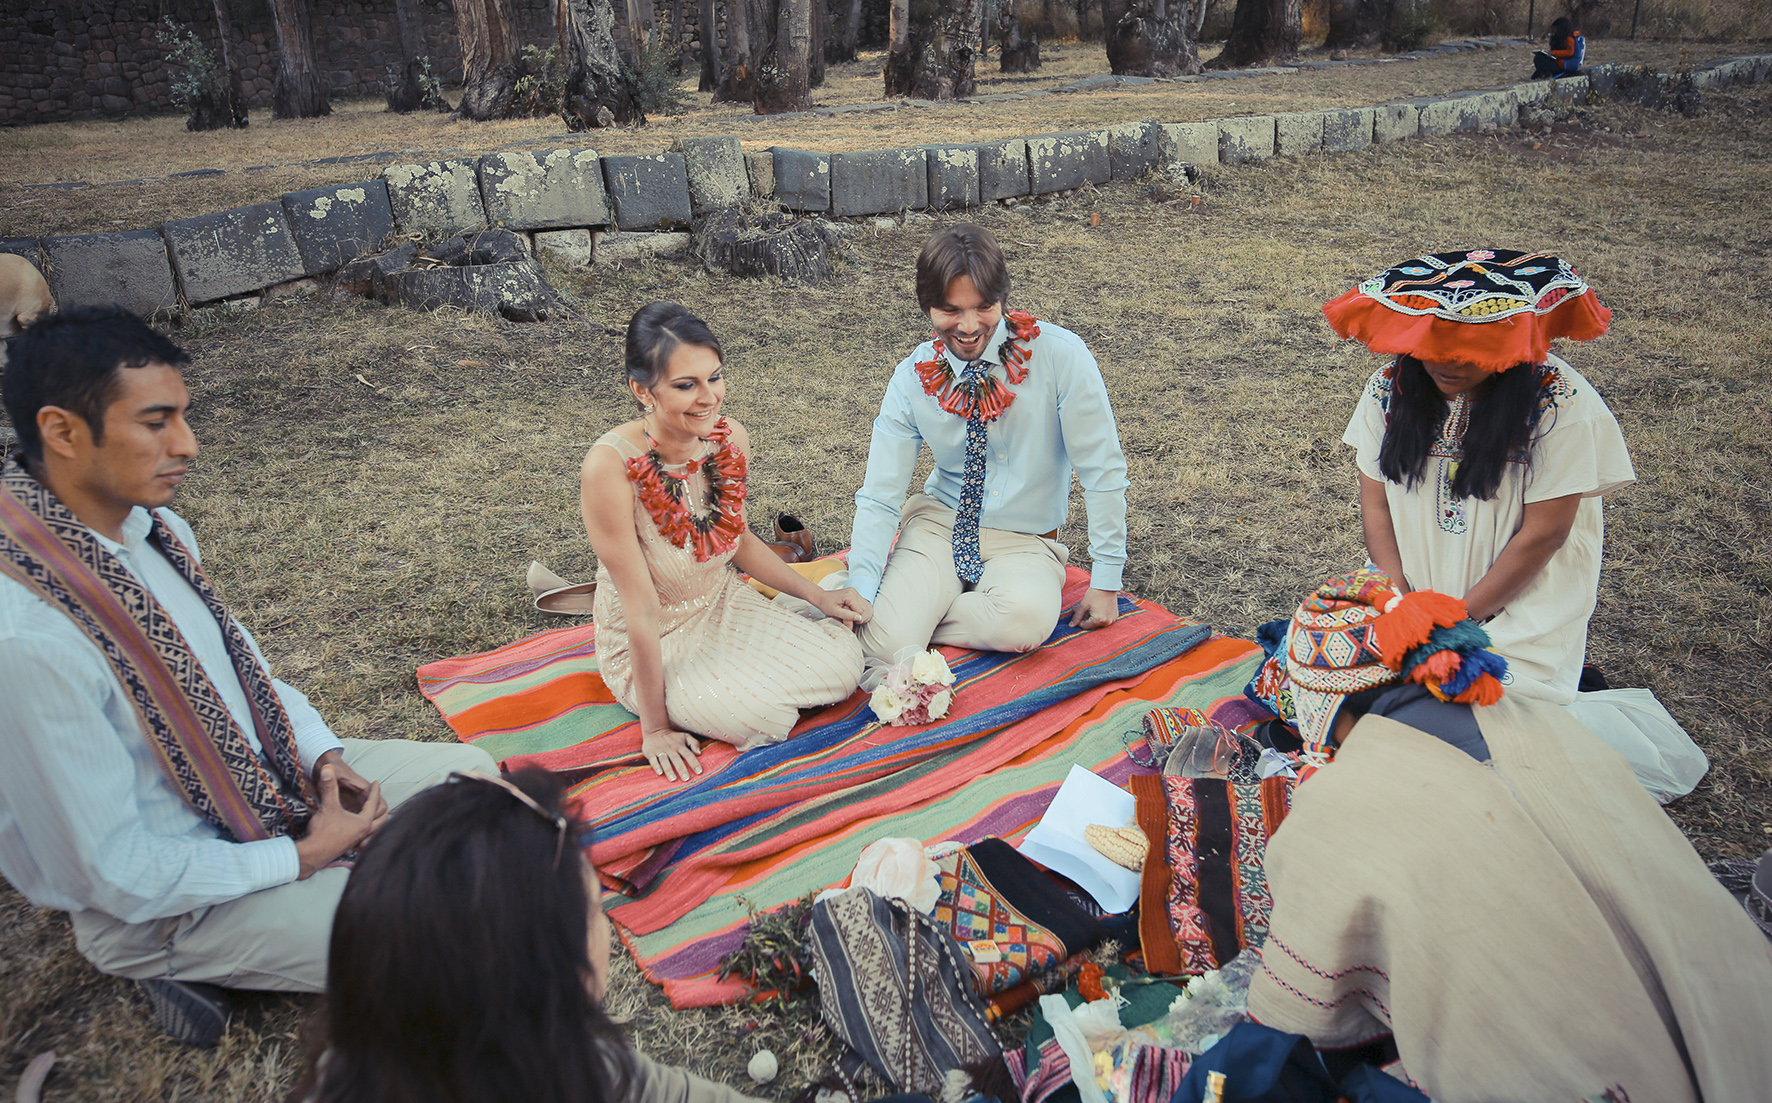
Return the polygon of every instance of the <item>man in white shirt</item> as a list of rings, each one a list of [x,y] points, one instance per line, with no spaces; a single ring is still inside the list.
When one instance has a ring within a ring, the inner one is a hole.
[[[937,333],[895,368],[874,425],[866,474],[857,492],[849,584],[874,603],[874,617],[859,633],[870,665],[864,685],[875,684],[901,648],[946,644],[996,651],[1028,651],[1045,642],[1058,622],[1068,549],[1054,538],[1066,519],[1073,470],[1081,484],[1089,526],[1092,584],[1069,618],[1071,627],[1099,628],[1116,620],[1126,547],[1127,469],[1102,374],[1080,338],[1057,326],[1005,308],[1011,281],[1001,251],[988,230],[964,223],[939,232],[926,243],[917,261],[916,292]],[[924,444],[929,445],[935,466],[921,493],[903,498]]]
[[[132,315],[111,309],[73,311],[40,321],[14,342],[1,385],[20,454],[0,472],[0,762],[0,872],[35,905],[69,911],[78,949],[102,971],[140,981],[162,1024],[180,1041],[212,1045],[228,1018],[227,988],[321,992],[332,916],[350,870],[338,864],[381,826],[391,805],[458,770],[497,771],[485,752],[461,745],[338,739],[300,692],[271,677],[255,642],[223,607],[204,577],[191,528],[167,508],[199,449],[186,419],[189,396],[177,367],[187,355]]]

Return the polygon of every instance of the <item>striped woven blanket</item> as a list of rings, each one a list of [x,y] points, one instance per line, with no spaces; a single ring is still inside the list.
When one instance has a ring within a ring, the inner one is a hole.
[[[1130,769],[1120,739],[1154,703],[1236,708],[1258,650],[1244,641],[1209,639],[1209,629],[1185,623],[1154,603],[1121,597],[1121,618],[1109,628],[1083,633],[1060,624],[1043,647],[1021,655],[947,650],[959,686],[954,709],[940,725],[894,728],[878,724],[861,694],[804,718],[786,742],[740,754],[714,743],[701,756],[706,773],[688,784],[664,782],[641,762],[635,719],[613,703],[596,673],[592,630],[586,626],[550,632],[483,654],[430,664],[420,670],[420,686],[459,735],[513,765],[532,763],[587,776],[570,790],[576,811],[593,829],[592,857],[613,891],[610,912],[644,971],[681,1006],[731,1001],[741,991],[713,980],[717,959],[742,937],[747,905],[770,909],[843,880],[863,845],[884,834],[972,841],[991,835],[1016,837],[1040,817],[1073,760],[1121,781]],[[1074,569],[1067,576],[1066,601],[1075,601],[1087,586],[1087,575]],[[1149,682],[1150,696],[1130,692]]]

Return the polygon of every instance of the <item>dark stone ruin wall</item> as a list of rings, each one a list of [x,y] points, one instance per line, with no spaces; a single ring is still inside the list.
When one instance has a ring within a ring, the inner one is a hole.
[[[164,14],[192,28],[212,50],[218,45],[213,6],[206,0],[159,0],[116,3],[99,0],[12,0],[0,4],[0,124],[17,124],[106,115],[170,111],[169,86],[177,71],[165,63],[166,49],[156,37]],[[333,97],[381,96],[384,71],[401,60],[394,0],[311,0],[316,65],[328,80]],[[239,48],[242,84],[252,107],[270,107],[277,66],[276,40],[271,11],[265,0],[228,0]],[[460,84],[460,51],[450,0],[422,0],[431,59],[444,82]],[[546,46],[553,38],[553,0],[506,0],[518,41]]]

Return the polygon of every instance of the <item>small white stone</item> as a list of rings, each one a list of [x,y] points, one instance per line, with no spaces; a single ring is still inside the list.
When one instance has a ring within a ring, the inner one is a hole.
[[[761,1084],[768,1083],[775,1079],[779,1070],[778,1060],[771,1050],[765,1049],[755,1054],[750,1060],[747,1066],[747,1073],[754,1082]]]

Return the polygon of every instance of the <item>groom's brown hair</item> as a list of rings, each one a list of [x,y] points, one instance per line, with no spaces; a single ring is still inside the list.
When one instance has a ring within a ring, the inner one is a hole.
[[[1002,252],[994,236],[987,230],[975,224],[963,223],[937,233],[926,242],[918,257],[916,273],[916,293],[921,308],[926,312],[945,302],[947,289],[955,278],[969,276],[986,303],[1005,304],[1010,288],[1010,278]]]

